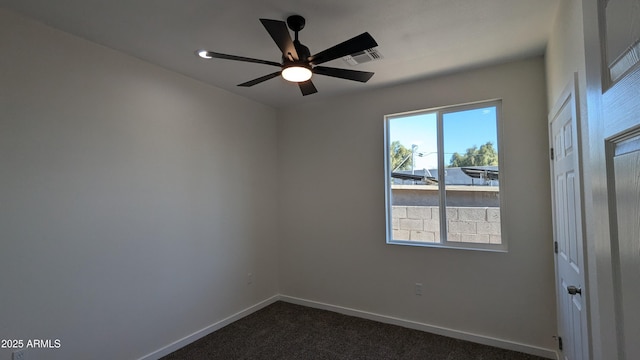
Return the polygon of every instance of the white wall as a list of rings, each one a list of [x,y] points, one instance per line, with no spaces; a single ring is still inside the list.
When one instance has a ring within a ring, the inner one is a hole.
[[[278,293],[276,239],[276,114],[275,110],[0,10],[0,339],[61,339],[60,350],[28,351],[28,359],[127,359],[140,357]],[[10,359],[9,351],[0,348],[0,359]],[[254,283],[247,286],[246,273],[254,273]]]
[[[540,57],[507,64],[326,101],[319,101],[285,109],[279,113],[280,253],[280,293],[290,296],[399,318],[545,349],[553,349],[556,330],[554,288],[544,59]],[[507,226],[503,235],[509,246],[509,253],[502,253],[414,247],[385,244],[384,180],[383,159],[383,115],[392,113],[490,99],[503,98],[504,139],[500,146],[505,161],[501,166],[502,195],[505,201],[503,221]],[[424,284],[424,296],[413,295],[415,282]]]
[[[548,104],[549,110],[554,106],[562,92],[573,78],[574,72],[578,72],[580,81],[579,84],[580,88],[579,92],[582,94],[585,84],[584,40],[583,33],[582,10],[581,0],[565,0],[559,2],[555,18],[546,50],[545,59],[546,63]]]

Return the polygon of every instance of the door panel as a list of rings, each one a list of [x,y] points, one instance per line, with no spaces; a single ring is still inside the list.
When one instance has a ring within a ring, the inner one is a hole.
[[[572,330],[575,332],[572,337],[574,341],[572,345],[573,359],[581,359],[579,360],[587,359],[584,352],[586,348],[582,340],[586,338],[586,325],[583,320],[583,315],[584,313],[582,301],[582,296],[573,296],[570,298],[571,304],[572,303],[570,308],[572,312]]]
[[[640,215],[639,211],[640,189],[638,184],[640,173],[640,130],[640,52],[640,2],[636,0],[608,0],[599,2],[598,12],[600,29],[601,51],[603,82],[601,87],[602,115],[598,123],[602,130],[595,133],[592,141],[606,143],[605,154],[595,154],[597,159],[603,157],[606,162],[607,202],[610,230],[609,244],[611,252],[607,254],[613,269],[613,302],[615,309],[615,328],[604,330],[614,334],[617,344],[617,359],[640,359],[640,314],[637,307],[640,302]]]
[[[615,290],[617,306],[617,320],[621,333],[618,340],[623,359],[636,359],[640,352],[640,310],[638,306],[640,302],[640,145],[640,135],[616,145],[613,161],[614,167],[614,180],[616,211],[615,219],[617,236],[612,239],[614,273],[617,274],[615,281]]]
[[[578,276],[582,273],[582,262],[579,253],[579,246],[578,232],[579,234],[577,215],[581,212],[576,198],[578,187],[576,184],[576,180],[575,171],[570,171],[566,173],[567,190],[566,194],[567,200],[567,215],[568,217],[567,222],[568,232],[567,236],[568,248],[568,257],[569,263]]]
[[[635,348],[632,354],[623,354],[620,344],[630,337],[620,320],[623,313],[621,298],[630,298],[629,290],[619,286],[622,282],[614,264],[621,255],[617,247],[619,235],[632,230],[626,229],[630,224],[617,218],[616,193],[614,187],[617,180],[630,175],[619,173],[623,166],[620,158],[616,166],[614,152],[622,134],[629,134],[640,126],[640,55],[640,0],[582,0],[585,59],[584,104],[588,115],[587,128],[584,133],[587,170],[587,188],[589,232],[589,283],[591,288],[588,305],[590,312],[593,359],[638,359],[640,355]],[[632,333],[638,343],[640,337]]]
[[[584,308],[586,293],[584,274],[583,245],[583,214],[581,204],[581,184],[580,180],[578,126],[575,96],[575,85],[571,84],[563,93],[550,116],[550,138],[553,145],[553,157],[551,169],[553,182],[554,210],[554,239],[557,243],[556,265],[557,289],[559,316],[559,331],[563,341],[562,358],[568,360],[582,360],[588,356],[587,319],[586,309]],[[575,287],[576,291],[573,295],[568,292],[569,287]]]
[[[616,82],[626,76],[628,72],[637,66],[640,53],[640,25],[638,22],[638,15],[640,12],[640,3],[636,0],[607,0],[602,2],[604,7],[601,11],[601,15],[604,20],[601,31],[603,35],[605,50],[603,54],[603,61],[606,67],[605,75],[608,74],[608,81],[605,85],[607,89]]]

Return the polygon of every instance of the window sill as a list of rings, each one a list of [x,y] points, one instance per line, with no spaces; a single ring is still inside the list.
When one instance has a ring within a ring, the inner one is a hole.
[[[445,244],[428,242],[395,240],[386,241],[388,245],[393,245],[410,246],[428,248],[454,249],[459,250],[465,250],[489,252],[500,253],[509,253],[506,245],[491,244],[461,243],[452,243],[450,242]]]

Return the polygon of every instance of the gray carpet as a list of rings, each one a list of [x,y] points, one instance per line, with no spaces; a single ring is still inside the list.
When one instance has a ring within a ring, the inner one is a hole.
[[[328,359],[343,360],[420,359],[431,360],[542,360],[542,358],[530,355],[454,339],[419,331],[283,302],[276,302],[205,337],[161,359],[164,360],[184,359],[195,360],[232,360],[236,359],[269,360],[277,359],[286,360],[323,360]]]

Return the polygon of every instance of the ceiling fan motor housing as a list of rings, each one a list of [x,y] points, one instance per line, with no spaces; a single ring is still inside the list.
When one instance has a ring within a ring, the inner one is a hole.
[[[297,33],[299,31],[303,29],[306,23],[306,22],[305,18],[299,15],[292,15],[287,18],[287,26],[293,31]]]
[[[297,53],[299,61],[303,62],[307,62],[309,57],[311,56],[311,54],[309,48],[301,43],[297,40],[296,39],[293,43]]]

